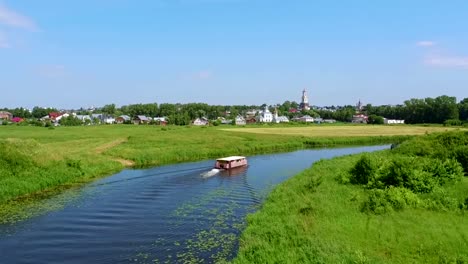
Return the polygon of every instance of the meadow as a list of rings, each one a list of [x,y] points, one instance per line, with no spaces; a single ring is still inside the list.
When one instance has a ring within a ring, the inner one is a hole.
[[[224,130],[234,132],[243,132],[259,134],[271,134],[288,135],[312,137],[358,137],[381,136],[410,135],[422,135],[428,133],[448,131],[454,129],[438,126],[425,126],[403,125],[390,126],[374,125],[357,125],[326,124],[318,126],[284,127],[233,128],[224,129]]]
[[[247,228],[242,234],[239,254],[233,263],[468,263],[468,176],[468,132],[453,132],[427,135],[406,141],[394,149],[375,153],[354,155],[319,161],[307,170],[279,185],[269,196],[259,211],[249,216]]]
[[[382,133],[375,132],[375,127],[368,126],[328,126],[331,130],[345,128],[356,133],[341,134],[341,132],[332,133],[328,130],[322,130],[321,137],[288,133],[288,129],[301,129],[308,132],[310,128],[302,127],[281,128],[280,133],[274,128],[268,128],[271,133],[241,133],[245,131],[253,131],[249,128],[240,128],[226,131],[223,127],[136,126],[132,125],[109,125],[106,126],[58,127],[53,129],[38,127],[14,126],[0,126],[0,205],[0,219],[3,211],[9,211],[3,208],[14,203],[46,196],[57,191],[87,182],[99,177],[111,174],[128,167],[144,167],[215,158],[230,155],[247,155],[278,152],[310,147],[341,145],[356,145],[400,142],[415,134],[441,130],[440,128],[404,126],[392,128],[393,134],[389,132],[387,127],[379,127]],[[365,133],[368,129],[374,131],[366,137],[355,136],[360,133]],[[256,128],[263,132],[266,128]]]

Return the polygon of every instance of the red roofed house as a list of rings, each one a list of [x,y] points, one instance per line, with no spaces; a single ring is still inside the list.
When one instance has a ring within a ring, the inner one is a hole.
[[[11,120],[12,118],[12,114],[9,112],[4,111],[0,111],[0,119],[7,120]]]
[[[15,123],[19,123],[24,121],[24,119],[19,117],[15,117],[10,120]]]

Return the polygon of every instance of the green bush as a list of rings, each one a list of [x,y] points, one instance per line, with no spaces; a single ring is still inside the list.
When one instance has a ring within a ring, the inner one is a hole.
[[[463,122],[457,119],[450,119],[443,122],[444,126],[462,126],[463,124]]]
[[[402,210],[406,208],[416,208],[421,205],[421,201],[416,194],[405,188],[392,187],[385,189],[373,189],[369,191],[368,197],[363,203],[361,207],[361,211],[371,213],[378,214],[382,214],[394,211]]]
[[[353,184],[368,184],[369,180],[370,180],[375,177],[375,176],[377,169],[377,164],[371,159],[369,155],[363,155],[351,170],[350,173],[350,182]]]
[[[415,192],[422,193],[430,192],[437,185],[437,181],[433,178],[431,173],[423,170],[421,164],[422,160],[421,158],[407,157],[394,157],[391,161],[389,166],[382,169],[380,178],[378,179],[382,186],[387,187],[403,187]]]
[[[384,118],[381,116],[374,115],[370,115],[368,118],[368,123],[371,124],[384,124]]]
[[[443,185],[450,182],[454,182],[459,181],[463,178],[464,174],[463,169],[459,162],[454,159],[447,159],[443,161],[436,159],[430,159],[425,162],[424,170],[432,174],[432,175],[438,183],[439,185]]]
[[[456,148],[453,153],[454,153],[454,157],[461,165],[463,169],[465,174],[468,175],[468,146],[461,146],[457,148]]]

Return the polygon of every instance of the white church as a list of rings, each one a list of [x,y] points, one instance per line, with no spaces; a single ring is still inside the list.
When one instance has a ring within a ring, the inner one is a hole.
[[[278,112],[276,108],[275,110],[275,113],[273,114],[269,111],[268,106],[265,106],[265,109],[261,111],[259,111],[256,117],[256,121],[262,123],[274,123],[289,122],[289,119],[285,116],[278,116]]]

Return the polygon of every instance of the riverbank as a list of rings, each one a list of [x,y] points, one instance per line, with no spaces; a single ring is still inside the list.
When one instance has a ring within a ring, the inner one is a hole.
[[[232,263],[468,263],[468,218],[466,217],[468,204],[468,178],[463,176],[463,168],[467,173],[468,141],[468,134],[462,132],[437,135],[424,136],[407,142],[395,149],[370,154],[346,156],[318,162],[311,168],[279,185],[272,193],[258,212],[248,217],[248,225],[241,238],[241,246],[237,257]]]
[[[329,132],[318,138],[301,135],[261,134],[226,131],[215,127],[172,127],[113,125],[114,126],[61,127],[50,129],[35,127],[8,126],[0,127],[0,185],[0,219],[4,219],[5,212],[10,214],[12,203],[14,208],[18,208],[17,204],[28,203],[67,188],[73,187],[116,172],[129,167],[145,167],[216,158],[222,156],[240,154],[247,155],[285,151],[309,147],[392,143],[404,140],[414,133],[413,126],[402,126],[399,135],[357,137],[349,136],[335,136]],[[363,126],[349,126],[358,131],[364,131],[369,127]],[[430,132],[441,128],[425,127],[426,131]],[[407,135],[400,135],[401,131],[406,131]]]

